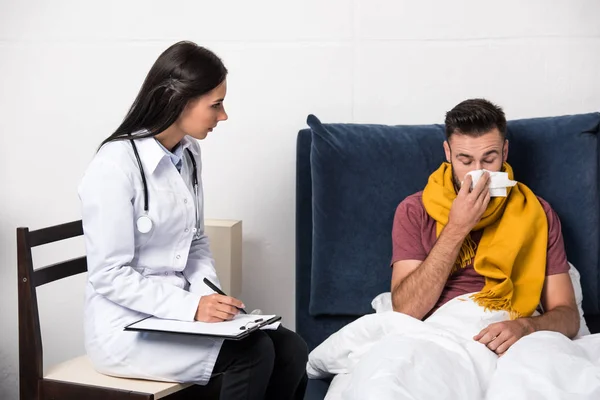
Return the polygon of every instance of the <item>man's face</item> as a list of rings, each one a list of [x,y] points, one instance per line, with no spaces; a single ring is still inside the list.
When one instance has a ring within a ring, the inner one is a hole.
[[[478,137],[474,137],[458,133],[453,134],[448,141],[444,142],[444,148],[447,161],[452,164],[454,181],[457,191],[468,172],[476,170],[483,169],[496,172],[501,170],[503,162],[506,161],[508,153],[508,140],[503,140],[499,130],[495,128],[494,129]]]

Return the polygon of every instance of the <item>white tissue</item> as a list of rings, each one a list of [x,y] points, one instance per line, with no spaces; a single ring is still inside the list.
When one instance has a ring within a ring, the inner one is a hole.
[[[469,172],[467,175],[471,175],[472,179],[472,184],[471,189],[473,189],[484,172],[489,172],[491,180],[489,186],[490,196],[493,197],[507,197],[507,192],[506,188],[509,187],[515,186],[517,182],[509,179],[507,172],[494,172],[482,169]]]

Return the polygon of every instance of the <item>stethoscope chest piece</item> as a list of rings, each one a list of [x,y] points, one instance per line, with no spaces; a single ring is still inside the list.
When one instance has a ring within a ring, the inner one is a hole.
[[[153,224],[152,221],[148,215],[142,215],[137,219],[136,224],[137,228],[140,233],[149,233],[152,229]]]

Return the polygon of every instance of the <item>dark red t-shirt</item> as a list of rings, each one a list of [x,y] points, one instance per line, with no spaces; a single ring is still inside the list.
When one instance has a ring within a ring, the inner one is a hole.
[[[402,201],[397,208],[394,219],[392,235],[393,245],[392,263],[403,260],[415,260],[424,261],[436,242],[436,221],[427,214],[422,201],[422,192],[418,192]],[[547,217],[548,223],[548,241],[546,271],[546,276],[555,274],[568,273],[569,267],[566,256],[560,221],[556,213],[546,201],[538,197]],[[437,303],[428,315],[450,300],[461,295],[481,291],[485,284],[485,278],[475,271],[472,259],[469,265],[450,276]],[[478,245],[484,230],[471,232],[471,238]]]

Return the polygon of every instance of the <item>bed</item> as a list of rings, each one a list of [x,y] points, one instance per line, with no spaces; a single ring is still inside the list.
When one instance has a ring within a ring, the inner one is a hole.
[[[391,256],[391,229],[395,208],[405,197],[424,188],[428,177],[444,159],[442,145],[444,137],[444,125],[393,126],[360,124],[322,123],[311,114],[307,120],[309,128],[300,130],[297,137],[296,196],[296,329],[312,350],[332,334],[360,317],[374,312],[371,303],[376,296],[389,290],[391,271],[389,264]],[[509,161],[515,172],[515,179],[526,184],[551,204],[561,219],[568,259],[580,272],[583,295],[582,307],[587,325],[592,333],[600,332],[600,216],[599,141],[600,112],[587,114],[514,120],[508,123]],[[332,379],[310,379],[305,399],[324,399]]]

